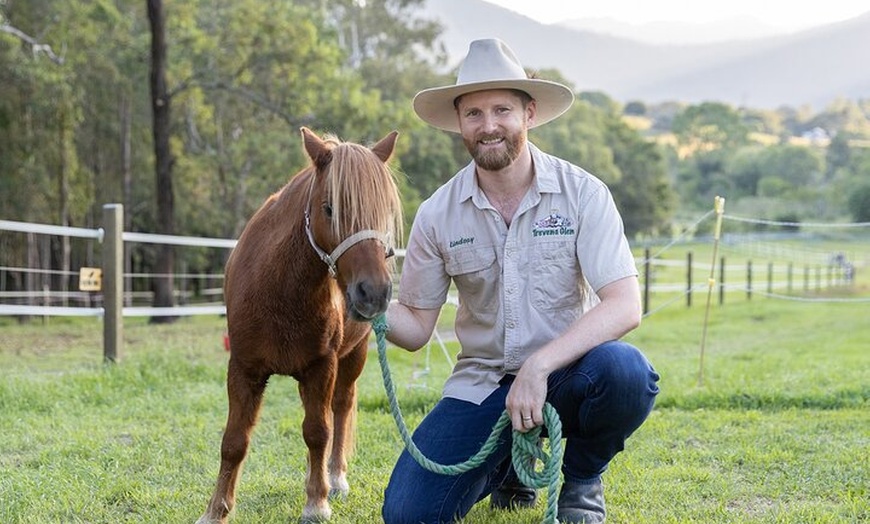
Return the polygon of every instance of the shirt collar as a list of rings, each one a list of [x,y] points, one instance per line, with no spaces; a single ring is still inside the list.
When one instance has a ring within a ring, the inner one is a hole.
[[[552,165],[552,158],[543,152],[529,141],[527,145],[530,151],[535,169],[535,186],[538,193],[561,193],[561,188]],[[459,201],[463,202],[470,199],[480,208],[483,202],[482,193],[477,183],[474,161],[472,161],[462,169],[459,175],[460,180]]]
[[[533,163],[535,167],[535,181],[538,193],[561,193],[561,187],[556,176],[556,171],[553,165],[553,157],[544,153],[529,141],[528,146],[531,152]]]

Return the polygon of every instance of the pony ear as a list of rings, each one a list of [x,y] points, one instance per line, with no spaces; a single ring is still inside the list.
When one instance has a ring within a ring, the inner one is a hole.
[[[398,135],[398,131],[392,131],[371,148],[371,149],[382,162],[386,163],[392,155]]]
[[[304,126],[300,128],[303,139],[304,146],[307,153],[311,160],[317,168],[322,168],[331,161],[331,152],[323,140],[307,127]]]

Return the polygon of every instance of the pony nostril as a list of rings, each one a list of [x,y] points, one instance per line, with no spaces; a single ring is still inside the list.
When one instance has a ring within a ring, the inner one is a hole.
[[[361,302],[366,302],[368,298],[371,294],[370,284],[366,282],[361,282],[357,287],[357,300]]]
[[[364,281],[359,283],[356,287],[355,299],[360,302],[368,302],[382,300],[390,300],[392,283],[387,281],[386,285],[382,286],[375,285],[368,281]]]
[[[391,298],[392,288],[392,283],[388,281],[384,285],[374,284],[368,281],[363,281],[348,289],[348,303],[353,311],[365,318],[371,318],[385,310]]]

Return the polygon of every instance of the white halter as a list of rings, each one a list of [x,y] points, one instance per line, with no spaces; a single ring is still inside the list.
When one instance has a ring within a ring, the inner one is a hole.
[[[310,224],[311,197],[315,178],[312,177],[305,214],[305,228],[309,242],[322,261],[328,266],[330,277],[337,278],[337,261],[341,255],[358,242],[368,239],[377,239],[385,246],[385,257],[389,257],[394,255],[394,251],[391,246],[390,235],[373,230],[362,230],[357,232],[346,238],[329,254],[319,247],[314,239],[311,229]]]

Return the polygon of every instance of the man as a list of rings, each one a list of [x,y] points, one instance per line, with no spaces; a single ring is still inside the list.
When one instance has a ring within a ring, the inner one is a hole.
[[[461,463],[477,452],[506,408],[515,431],[526,432],[543,423],[543,407],[547,401],[558,411],[566,440],[562,471],[565,480],[557,503],[560,523],[601,523],[606,519],[601,474],[632,432],[640,426],[653,407],[658,377],[641,352],[618,339],[639,325],[641,313],[637,273],[620,218],[606,185],[586,171],[545,153],[528,142],[528,130],[558,117],[573,104],[573,92],[562,84],[529,78],[511,50],[498,39],[473,41],[454,85],[424,90],[414,98],[414,108],[419,117],[437,128],[460,134],[473,160],[420,206],[411,231],[397,298],[387,310],[390,342],[414,351],[428,342],[452,282],[460,298],[454,328],[461,347],[456,366],[444,386],[443,397],[419,425],[413,440],[429,459],[445,464]],[[386,489],[383,516],[386,524],[451,523],[463,517],[476,502],[491,494],[491,504],[498,509],[534,505],[536,492],[520,484],[510,463],[510,432],[507,428],[499,447],[482,466],[459,476],[428,473],[403,451]]]

